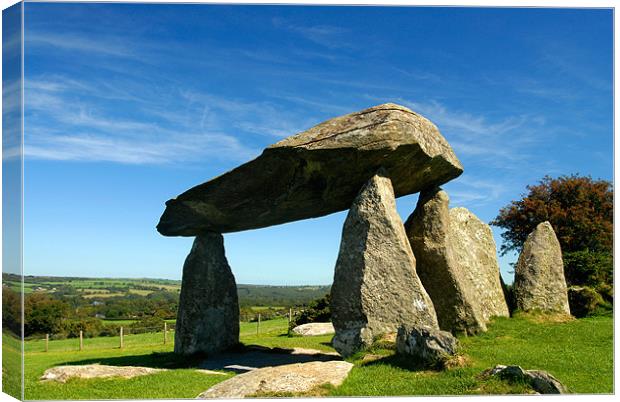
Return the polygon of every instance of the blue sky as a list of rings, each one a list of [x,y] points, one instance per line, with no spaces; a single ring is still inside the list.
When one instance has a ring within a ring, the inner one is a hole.
[[[544,175],[589,174],[595,178],[612,179],[613,157],[612,82],[612,14],[610,10],[533,9],[332,7],[85,4],[25,4],[25,187],[24,274],[179,278],[192,238],[164,238],[154,230],[167,199],[257,156],[264,147],[329,118],[386,102],[401,103],[431,119],[451,144],[465,168],[465,174],[445,186],[453,205],[467,207],[485,222]],[[228,258],[238,283],[289,284],[331,284],[345,212],[324,217],[264,229],[224,235]],[[399,198],[398,209],[404,219],[414,210],[417,195]],[[512,255],[500,259],[503,275],[511,282],[509,263],[517,257]],[[500,230],[494,230],[496,242],[500,245]]]

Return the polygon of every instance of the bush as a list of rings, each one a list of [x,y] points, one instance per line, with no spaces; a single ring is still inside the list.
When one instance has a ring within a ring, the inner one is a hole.
[[[600,295],[593,289],[585,286],[583,287],[571,286],[568,290],[569,307],[572,315],[578,318],[585,317],[591,315],[596,311],[598,307],[603,305],[604,301]]]
[[[99,336],[103,328],[103,324],[101,320],[96,318],[86,318],[84,319],[67,321],[63,322],[63,330],[60,332],[66,333],[66,337],[79,337],[80,329],[83,333],[83,337],[91,338]]]
[[[565,276],[568,286],[583,286],[596,287],[600,285],[606,285],[610,288],[613,284],[613,258],[611,254],[606,252],[594,252],[587,250],[581,250],[583,251],[569,252],[563,254]]]
[[[164,319],[160,317],[152,316],[144,317],[137,321],[129,325],[129,329],[133,333],[156,332],[163,331],[164,325]]]
[[[291,323],[291,328],[303,324],[315,322],[327,322],[331,321],[331,311],[330,309],[331,297],[329,293],[322,298],[316,300],[310,303],[307,309],[303,310],[297,317],[295,317]]]

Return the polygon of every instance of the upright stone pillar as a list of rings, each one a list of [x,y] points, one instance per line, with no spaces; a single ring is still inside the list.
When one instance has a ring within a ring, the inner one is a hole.
[[[174,353],[188,355],[196,353],[212,353],[224,350],[239,343],[239,309],[237,292],[235,280],[225,256],[224,244],[222,235],[218,233],[207,232],[196,237],[190,253],[187,258],[184,265],[181,291],[176,324]]]
[[[548,221],[539,224],[533,232],[528,235],[515,268],[515,276],[513,288],[516,308],[523,311],[537,310],[547,312],[570,314],[567,291],[567,287],[564,274],[562,255],[560,244],[552,227]]]
[[[492,316],[508,316],[509,313],[501,285],[499,267],[496,255],[496,248],[490,228],[465,208],[449,209],[449,198],[446,192],[437,187],[421,193],[415,210],[404,224],[414,253],[418,261],[417,271],[434,304],[441,329],[453,332],[475,333],[486,330],[486,324]]]
[[[381,171],[370,179],[355,199],[344,224],[340,249],[335,271],[331,294],[332,321],[336,331],[332,345],[341,355],[346,356],[372,344],[374,338],[383,334],[397,331],[400,324],[425,325],[438,329],[436,314],[431,300],[416,273],[414,256],[408,241],[402,221],[397,212],[391,181]]]
[[[434,304],[440,328],[444,331],[473,333],[487,329],[479,311],[475,306],[477,302],[471,287],[467,286],[457,260],[453,255],[453,250],[449,243],[450,224],[449,201],[448,193],[439,188],[435,188],[420,193],[416,208],[405,224],[406,231],[413,251],[417,259],[417,269],[421,279]]]

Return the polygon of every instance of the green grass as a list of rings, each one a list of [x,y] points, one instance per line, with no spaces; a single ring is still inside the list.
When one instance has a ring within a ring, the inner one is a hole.
[[[613,320],[607,317],[587,318],[564,323],[536,323],[525,317],[496,319],[487,333],[473,337],[461,338],[462,350],[470,363],[464,367],[439,372],[411,370],[406,362],[393,355],[368,364],[360,364],[361,360],[353,360],[356,365],[345,382],[329,394],[335,396],[366,395],[370,396],[393,395],[493,394],[522,393],[527,390],[522,384],[510,384],[495,379],[483,380],[478,377],[481,372],[498,364],[519,365],[526,369],[539,369],[548,371],[562,382],[572,393],[613,393]]]
[[[349,376],[340,387],[323,387],[313,395],[350,396],[501,394],[531,392],[525,384],[512,384],[496,379],[481,379],[479,373],[497,364],[517,364],[527,369],[546,369],[575,393],[613,393],[613,319],[609,317],[593,317],[562,323],[539,323],[525,317],[510,318],[497,319],[490,325],[487,333],[475,337],[461,338],[462,352],[468,362],[467,366],[439,372],[415,369],[407,360],[394,355],[393,350],[377,349],[368,352],[385,356],[373,362],[362,362],[363,352],[349,360],[356,364]],[[162,344],[162,333],[125,336],[125,349],[118,349],[118,337],[84,339],[85,349],[79,353],[76,339],[50,341],[50,352],[44,353],[42,341],[26,341],[26,399],[193,398],[214,384],[229,377],[198,373],[192,369],[198,362],[174,357],[171,332],[167,346]],[[131,379],[112,379],[72,380],[65,384],[42,383],[37,380],[47,368],[63,364],[86,364],[95,362],[114,365],[136,365],[175,368],[167,372]],[[241,341],[246,344],[256,344],[271,347],[302,347],[331,351],[330,336],[305,337],[287,336],[287,319],[275,319],[261,322],[260,331],[256,334],[256,323],[240,323]]]
[[[21,344],[19,338],[16,338],[7,332],[2,332],[2,391],[18,399],[21,399]]]

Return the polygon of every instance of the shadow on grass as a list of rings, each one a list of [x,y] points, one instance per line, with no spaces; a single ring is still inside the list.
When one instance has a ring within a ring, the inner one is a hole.
[[[439,369],[430,368],[424,365],[419,362],[413,361],[410,357],[394,354],[366,362],[362,361],[358,361],[358,364],[365,366],[388,365],[410,371],[442,371]]]
[[[339,356],[323,353],[311,354],[295,352],[292,348],[269,348],[264,346],[239,344],[227,351],[212,355],[196,354],[189,356],[178,355],[172,352],[155,352],[148,354],[85,359],[66,363],[68,365],[80,365],[97,364],[115,366],[131,366],[172,369],[195,368],[218,370],[230,370],[240,372],[244,372],[254,368],[315,361],[341,360]]]
[[[199,364],[207,357],[204,355],[181,356],[171,352],[154,352],[147,355],[135,355],[100,358],[93,358],[70,362],[66,365],[80,365],[97,364],[115,366],[132,366],[156,368],[166,368],[170,369],[189,368],[198,368]]]

